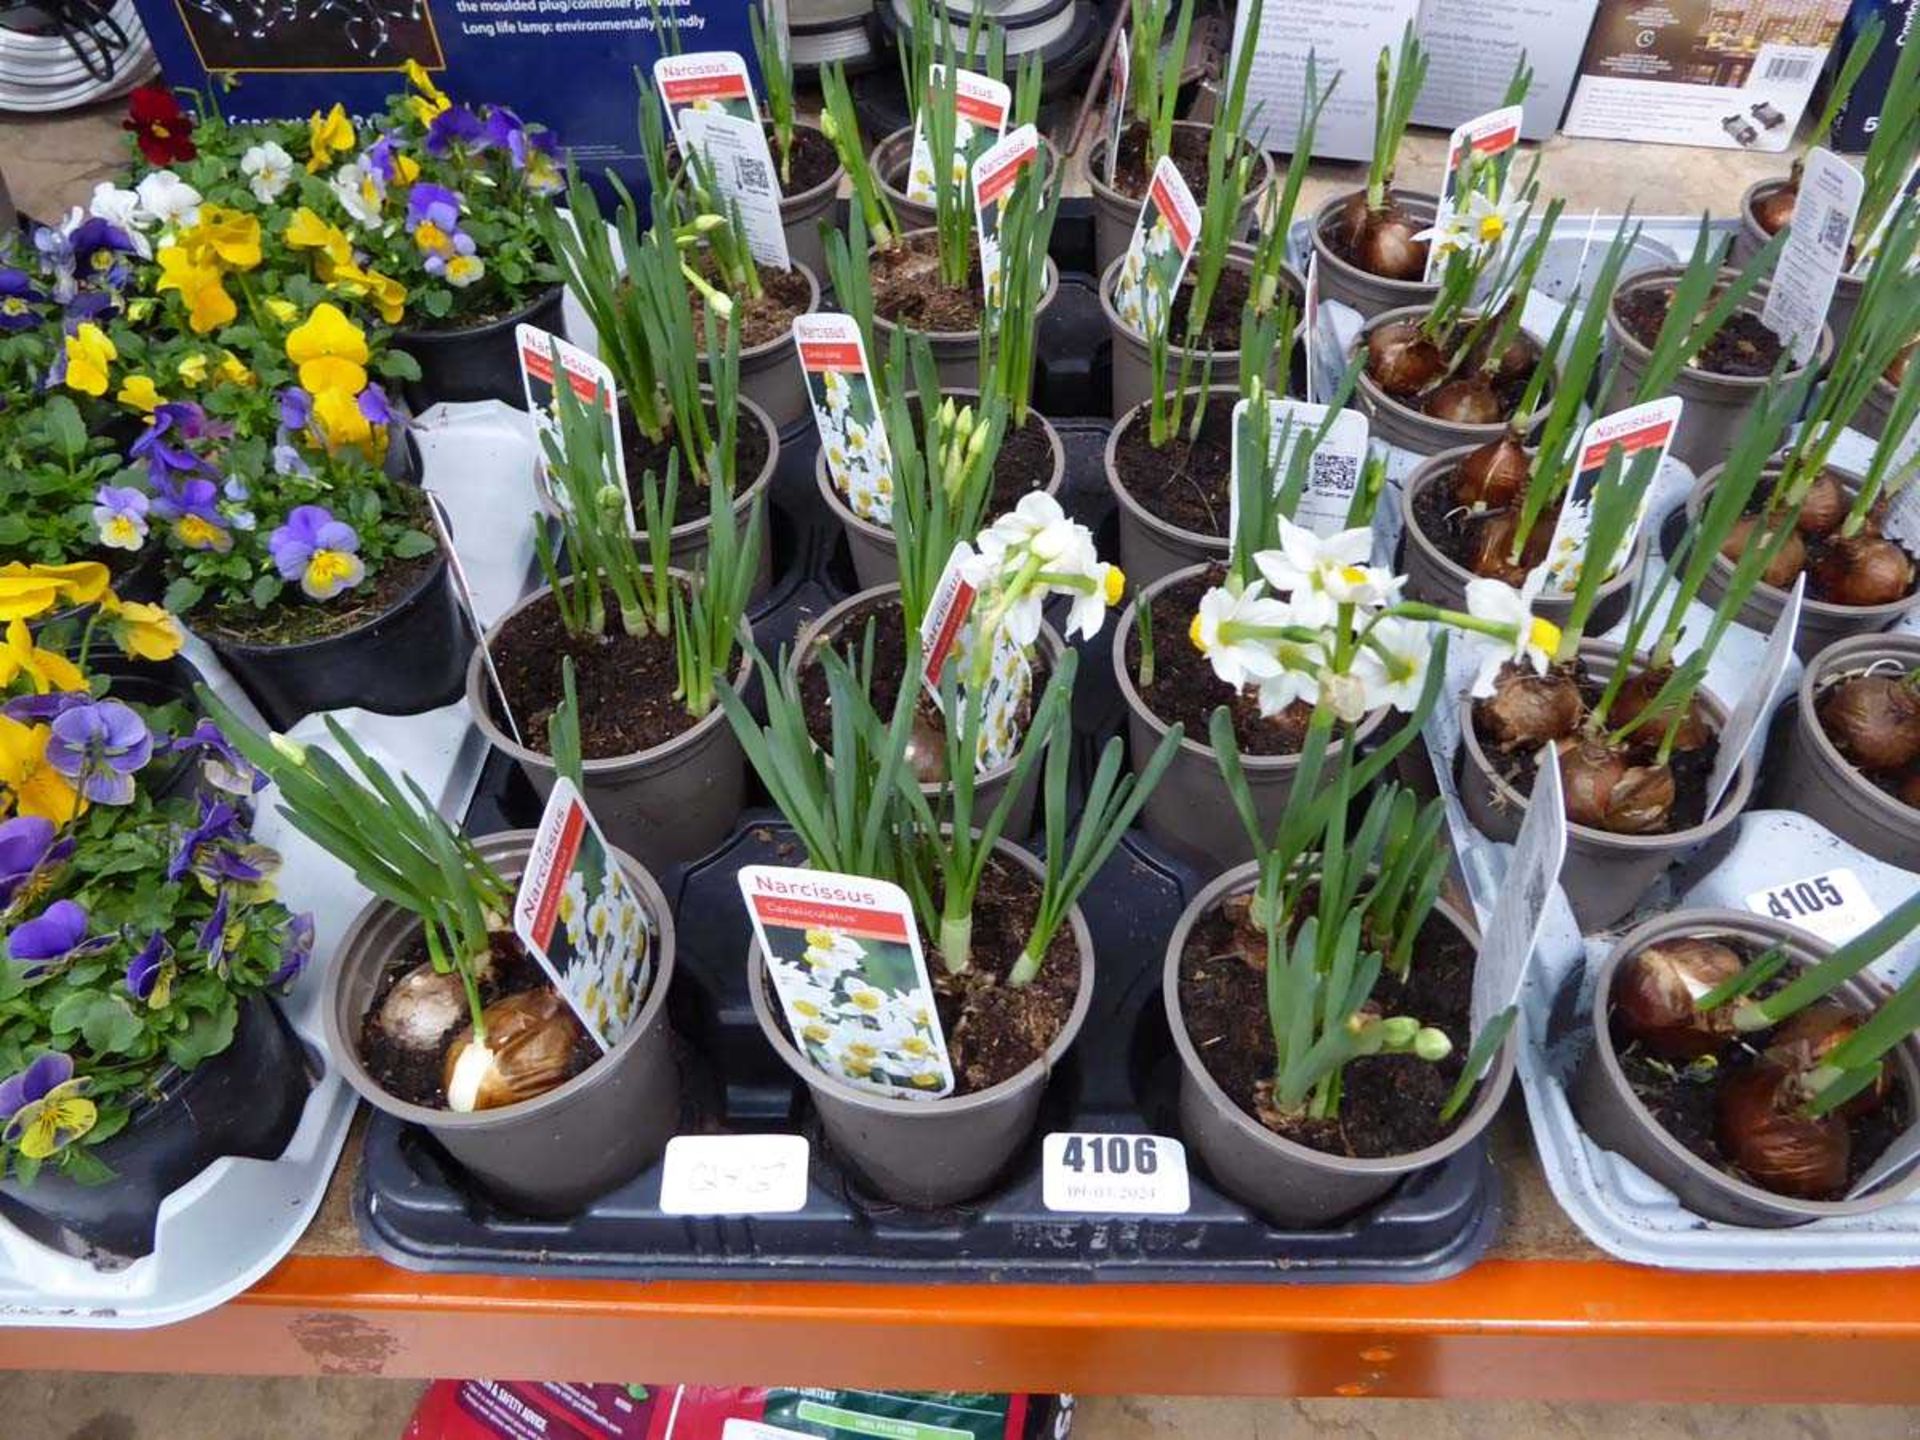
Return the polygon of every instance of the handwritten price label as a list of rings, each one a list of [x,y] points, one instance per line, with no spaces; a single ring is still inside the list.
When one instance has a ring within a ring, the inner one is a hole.
[[[719,1216],[792,1213],[804,1208],[808,1195],[809,1143],[804,1136],[780,1134],[723,1136],[677,1136],[668,1141],[663,1166],[659,1209],[669,1215]]]
[[[1069,1213],[1177,1215],[1186,1213],[1191,1203],[1185,1148],[1178,1140],[1153,1135],[1057,1132],[1048,1134],[1043,1141],[1043,1203],[1049,1211]]]

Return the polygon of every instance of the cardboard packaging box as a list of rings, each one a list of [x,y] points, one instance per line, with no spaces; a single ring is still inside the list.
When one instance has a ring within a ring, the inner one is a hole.
[[[1872,16],[1878,12],[1885,26],[1884,36],[1835,122],[1833,149],[1853,153],[1865,151],[1882,110],[1887,88],[1902,48],[1913,41],[1917,20],[1920,15],[1920,0],[1857,0],[1847,18],[1839,48],[1843,53]]]
[[[1847,0],[1603,0],[1588,40],[1564,130],[1571,135],[1773,152],[1787,150],[1847,14]]]
[[[1418,25],[1420,38],[1432,57],[1426,85],[1412,116],[1415,124],[1449,129],[1499,107],[1518,58],[1524,51],[1534,71],[1534,83],[1524,103],[1523,138],[1542,141],[1554,133],[1566,109],[1598,0],[1423,0]]]

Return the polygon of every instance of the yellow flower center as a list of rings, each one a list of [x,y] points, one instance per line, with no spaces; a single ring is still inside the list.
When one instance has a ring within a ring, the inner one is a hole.
[[[1539,649],[1551,656],[1557,651],[1562,639],[1562,632],[1559,626],[1544,618],[1536,617],[1532,620],[1529,636],[1530,647]]]
[[[1363,584],[1367,578],[1365,570],[1360,567],[1352,565],[1346,565],[1339,568],[1339,576],[1346,584],[1356,586]]]
[[[1105,576],[1103,591],[1106,603],[1110,605],[1117,604],[1124,593],[1126,579],[1122,570],[1117,566],[1109,566]]]
[[[1479,223],[1479,238],[1484,243],[1493,243],[1502,237],[1506,228],[1505,218],[1497,214],[1490,214],[1483,217]]]
[[[189,514],[181,517],[176,526],[176,531],[180,539],[192,548],[212,548],[225,538],[224,530],[201,517]]]
[[[1195,649],[1204,654],[1209,648],[1205,641],[1203,634],[1202,618],[1197,613],[1191,620],[1188,633],[1190,641]]]

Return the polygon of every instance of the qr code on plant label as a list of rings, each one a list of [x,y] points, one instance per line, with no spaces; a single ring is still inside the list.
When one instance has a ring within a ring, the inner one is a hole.
[[[766,164],[758,158],[742,155],[734,157],[735,177],[738,188],[744,191],[764,192],[770,188],[770,177]]]
[[[1822,248],[1837,254],[1844,254],[1851,236],[1852,216],[1843,208],[1828,206],[1824,213],[1819,234],[1819,242]]]

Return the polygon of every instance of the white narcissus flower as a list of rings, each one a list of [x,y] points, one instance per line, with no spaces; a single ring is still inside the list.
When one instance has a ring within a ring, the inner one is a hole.
[[[1222,585],[1204,593],[1189,628],[1189,639],[1207,658],[1218,680],[1239,689],[1278,676],[1285,667],[1269,637],[1246,634],[1246,627],[1272,628],[1292,624],[1293,618],[1286,603],[1266,595],[1264,583],[1256,581],[1236,596]]]
[[[118,187],[109,182],[101,182],[95,188],[88,206],[89,215],[115,226],[127,235],[142,259],[151,259],[151,247],[143,231],[154,222],[140,201],[138,191]]]
[[[1275,675],[1260,682],[1258,693],[1259,710],[1263,717],[1273,717],[1298,702],[1314,703],[1318,695],[1319,683],[1316,672],[1303,669],[1284,668]]]
[[[141,206],[154,222],[165,228],[188,227],[197,221],[202,197],[196,189],[168,170],[157,170],[144,177],[135,187]]]
[[[1524,207],[1517,199],[1505,203],[1476,190],[1470,198],[1465,218],[1465,223],[1471,240],[1476,246],[1484,248],[1496,246],[1503,242],[1522,215]]]
[[[241,158],[240,167],[254,196],[263,204],[272,204],[292,181],[294,163],[290,154],[274,140],[248,148]]]
[[[993,521],[978,539],[979,550],[991,566],[998,568],[1010,553],[1021,552],[1022,558],[1029,554],[1049,563],[1066,555],[1076,544],[1075,531],[1084,529],[1071,520],[1053,497],[1041,491],[1033,491],[1023,496],[1013,510]]]
[[[1001,516],[978,536],[978,557],[969,562],[971,580],[983,591],[995,591],[990,600],[1009,639],[1023,649],[1035,643],[1041,627],[1041,607],[1050,593],[1061,593],[1073,600],[1067,626],[1068,635],[1094,636],[1103,625],[1106,611],[1124,592],[1124,576],[1118,568],[1099,560],[1090,530],[1069,517],[1053,497],[1037,490],[1022,497],[1013,511]]]
[[[1367,690],[1366,710],[1389,707],[1410,713],[1417,707],[1432,654],[1432,635],[1427,625],[1388,616],[1377,620],[1354,661],[1353,672]]]
[[[1372,552],[1372,530],[1365,528],[1349,529],[1323,539],[1305,527],[1279,517],[1281,549],[1256,552],[1254,562],[1273,589],[1287,593],[1303,623],[1323,624],[1333,618],[1333,607],[1344,603],[1374,609],[1392,602],[1405,579],[1365,563]]]
[[[1495,692],[1495,680],[1507,661],[1529,664],[1537,673],[1546,674],[1562,636],[1554,622],[1533,615],[1532,606],[1546,577],[1544,569],[1534,570],[1519,591],[1499,580],[1478,578],[1468,582],[1465,593],[1469,612],[1474,618],[1499,628],[1500,633],[1489,636],[1497,643],[1487,647],[1470,694],[1477,698],[1490,698]]]

